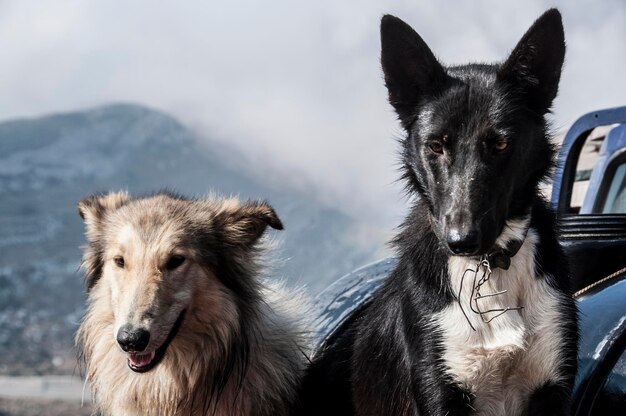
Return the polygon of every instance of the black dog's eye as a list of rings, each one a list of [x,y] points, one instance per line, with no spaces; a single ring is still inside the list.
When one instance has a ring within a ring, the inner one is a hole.
[[[173,270],[177,268],[184,263],[185,259],[185,257],[179,255],[175,255],[170,258],[166,264],[166,269],[169,270]]]
[[[126,267],[125,266],[125,262],[123,257],[121,256],[115,256],[113,260],[117,267],[122,268]]]
[[[433,141],[428,144],[429,149],[433,152],[439,154],[443,154],[444,150],[443,145],[441,142],[437,141]]]
[[[508,148],[509,144],[510,143],[506,140],[499,140],[497,141],[496,142],[494,148],[496,152],[502,152]]]

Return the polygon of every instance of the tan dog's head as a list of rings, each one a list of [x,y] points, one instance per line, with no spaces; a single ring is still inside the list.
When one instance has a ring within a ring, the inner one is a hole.
[[[133,198],[124,192],[87,197],[78,203],[78,210],[86,225],[87,246],[83,257],[88,291],[97,288],[105,292],[113,315],[113,332],[101,335],[115,337],[118,345],[128,355],[128,365],[135,373],[148,371],[158,364],[190,314],[198,315],[199,308],[206,310],[215,299],[229,300],[230,305],[213,305],[214,309],[229,308],[231,316],[238,314],[235,298],[244,303],[255,300],[259,283],[245,277],[255,275],[245,268],[254,267],[258,241],[268,225],[276,229],[282,229],[282,224],[270,205],[264,202],[240,202],[235,199],[218,199],[192,200],[165,193],[143,198]]]

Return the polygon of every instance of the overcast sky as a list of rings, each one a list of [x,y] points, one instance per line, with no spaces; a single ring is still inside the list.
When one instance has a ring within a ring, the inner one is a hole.
[[[138,102],[167,111],[208,137],[226,141],[244,150],[256,167],[285,173],[320,190],[328,201],[367,219],[396,223],[404,205],[398,186],[394,185],[397,147],[394,138],[401,134],[386,98],[379,66],[378,24],[383,13],[393,13],[413,25],[444,63],[503,60],[529,26],[548,7],[557,5],[563,13],[568,48],[559,97],[555,103],[554,126],[561,130],[585,112],[604,107],[626,105],[626,2],[622,0],[586,1],[386,1],[195,1],[157,2],[152,0],[110,1],[21,1],[0,1],[0,119],[39,115],[122,101]]]

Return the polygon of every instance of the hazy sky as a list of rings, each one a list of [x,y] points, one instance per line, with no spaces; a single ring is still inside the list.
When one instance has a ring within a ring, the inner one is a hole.
[[[276,175],[321,190],[327,201],[370,219],[395,224],[404,205],[395,178],[398,126],[386,99],[379,64],[378,24],[383,13],[394,13],[412,25],[444,63],[503,60],[532,22],[548,7],[557,5],[563,13],[568,48],[560,95],[555,104],[554,126],[564,130],[578,115],[599,108],[626,104],[626,2],[622,0],[589,1],[378,1],[195,1],[159,2],[147,0],[115,1],[0,1],[0,120],[70,110],[116,101],[137,102],[165,110],[208,137],[223,140],[245,150],[253,166],[290,175]]]

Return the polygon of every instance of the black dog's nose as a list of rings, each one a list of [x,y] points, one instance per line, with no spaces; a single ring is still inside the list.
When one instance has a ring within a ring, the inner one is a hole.
[[[141,328],[133,329],[131,325],[127,324],[122,326],[118,331],[116,339],[123,350],[127,352],[141,352],[145,349],[149,342],[150,336],[149,332]]]
[[[454,254],[463,255],[471,255],[476,253],[479,248],[480,240],[478,232],[474,230],[470,230],[466,231],[457,229],[450,229],[447,236],[447,245]]]

